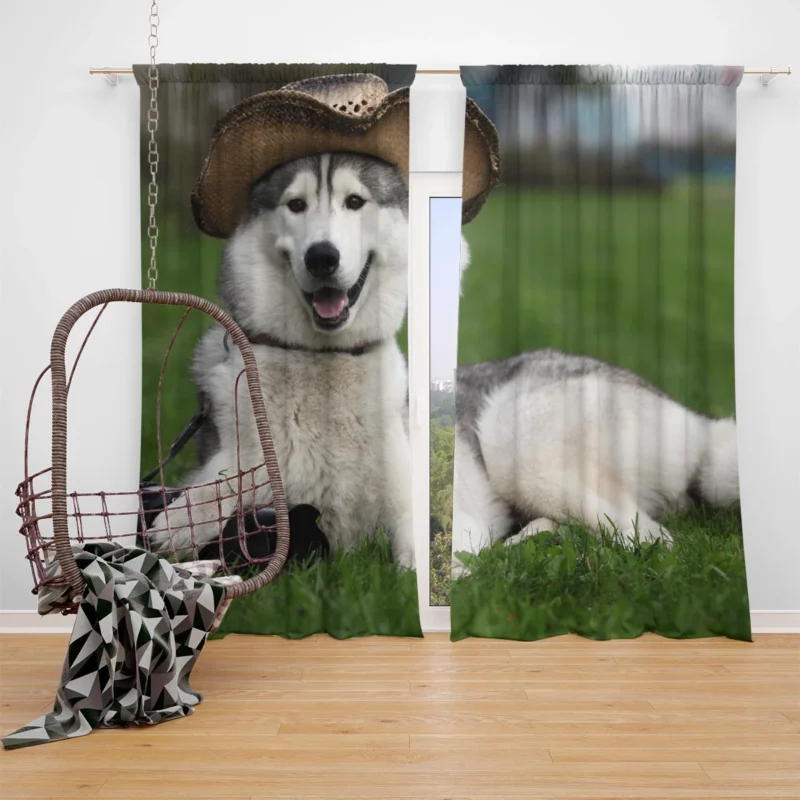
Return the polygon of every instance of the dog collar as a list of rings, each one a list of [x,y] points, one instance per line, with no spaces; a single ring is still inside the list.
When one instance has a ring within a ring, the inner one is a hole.
[[[360,356],[373,349],[378,343],[359,344],[352,347],[346,348],[327,347],[325,348],[315,348],[292,344],[286,342],[278,339],[268,334],[260,334],[255,336],[248,336],[248,340],[253,344],[262,345],[288,350],[295,350],[313,353],[324,353],[328,352],[348,354],[356,356]]]

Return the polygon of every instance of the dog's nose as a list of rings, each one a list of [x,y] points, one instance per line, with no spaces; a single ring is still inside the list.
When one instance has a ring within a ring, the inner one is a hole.
[[[304,260],[308,271],[315,277],[322,278],[331,276],[339,266],[340,254],[337,248],[331,242],[321,242],[314,244],[307,249]]]

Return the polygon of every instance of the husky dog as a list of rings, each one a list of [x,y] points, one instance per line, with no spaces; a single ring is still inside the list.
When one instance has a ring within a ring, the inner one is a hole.
[[[352,545],[382,525],[391,537],[395,562],[413,567],[407,404],[408,396],[406,364],[395,340],[407,306],[408,185],[398,170],[375,157],[333,152],[288,162],[268,172],[251,186],[246,211],[224,250],[219,279],[220,299],[252,343],[288,505],[309,504],[321,511],[321,525],[334,549]],[[245,380],[239,384],[239,432],[235,427],[234,387],[244,362],[221,328],[215,326],[199,341],[192,370],[200,398],[212,408],[199,446],[201,466],[188,482],[192,486],[219,479],[221,472],[252,468],[264,463]],[[235,512],[235,497],[216,505],[214,488],[191,488],[191,519],[198,544],[218,537],[218,519]],[[177,500],[154,522],[153,546],[187,547],[190,541],[186,501]],[[248,492],[247,503],[262,505],[271,502],[270,488]],[[237,437],[241,452],[237,463]]]
[[[541,349],[501,361],[461,366],[457,375],[453,551],[477,552],[522,526],[505,541],[511,545],[541,531],[554,531],[560,522],[581,521],[593,529],[615,531],[627,545],[636,541],[672,543],[670,533],[656,521],[667,508],[682,509],[697,501],[728,506],[739,498],[736,427],[734,419],[710,419],[688,410],[635,374],[592,358]]]

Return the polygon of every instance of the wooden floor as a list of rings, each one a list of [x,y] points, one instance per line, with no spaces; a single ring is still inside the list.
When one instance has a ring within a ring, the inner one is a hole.
[[[715,640],[671,641],[648,635],[636,641],[592,642],[569,636],[535,643],[474,640],[453,644],[440,634],[419,640],[373,638],[340,642],[322,636],[296,642],[270,638],[233,636],[208,644],[191,681],[206,698],[191,717],[144,729],[98,730],[81,739],[0,753],[0,782],[3,797],[194,798],[403,798],[447,800],[494,798],[678,798],[685,799],[800,798],[800,636],[761,635],[754,644]],[[50,709],[66,643],[65,636],[0,636],[0,728],[3,735]]]

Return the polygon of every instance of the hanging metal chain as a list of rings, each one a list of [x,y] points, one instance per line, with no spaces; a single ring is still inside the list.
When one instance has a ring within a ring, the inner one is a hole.
[[[150,57],[149,76],[150,102],[147,119],[147,129],[149,133],[148,157],[151,179],[148,190],[148,200],[149,214],[148,235],[150,243],[150,263],[147,273],[149,289],[155,290],[158,276],[157,261],[157,244],[159,231],[156,220],[156,208],[158,197],[157,175],[159,162],[156,134],[159,120],[158,105],[159,74],[156,65],[156,51],[158,43],[158,31],[159,19],[157,2],[152,2],[150,14],[150,30],[149,37]]]

